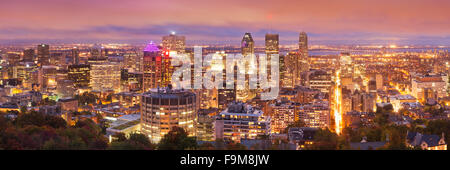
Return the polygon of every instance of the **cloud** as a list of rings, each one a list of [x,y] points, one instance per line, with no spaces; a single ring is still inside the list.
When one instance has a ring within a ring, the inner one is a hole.
[[[280,35],[280,44],[287,44],[297,43],[299,32],[279,29],[249,29],[239,26],[225,26],[193,25],[167,24],[165,25],[152,25],[139,27],[112,25],[100,26],[96,26],[79,29],[46,29],[38,28],[34,29],[26,28],[0,28],[0,40],[11,42],[11,41],[18,40],[34,39],[49,40],[58,40],[64,42],[90,42],[94,41],[103,42],[134,42],[144,43],[151,40],[158,42],[162,36],[167,35],[173,31],[180,35],[186,36],[188,42],[195,43],[221,42],[227,44],[239,44],[242,37],[245,32],[250,32],[258,45],[264,45],[264,37],[266,33],[276,33]],[[350,32],[348,33],[309,33],[310,42],[321,44],[340,44],[338,43],[350,44],[393,43],[416,44],[432,43],[438,45],[445,45],[450,44],[450,36],[416,36],[395,34],[364,32]]]
[[[42,0],[38,2],[34,0],[22,0],[3,3],[0,8],[0,39],[58,39],[73,40],[79,39],[118,40],[132,39],[136,40],[157,39],[173,31],[186,36],[189,40],[200,41],[235,41],[240,39],[244,32],[252,32],[258,41],[262,40],[265,33],[272,32],[279,33],[282,40],[287,41],[296,41],[299,31],[306,31],[310,35],[312,42],[325,41],[362,42],[383,41],[402,41],[406,39],[416,39],[422,37],[427,37],[441,42],[450,36],[450,15],[448,8],[450,1],[446,0],[379,0],[375,1],[367,0],[316,0],[312,1],[302,0],[281,0],[277,1],[263,0],[249,0],[245,1],[237,0],[220,1],[202,0],[168,0],[164,1],[146,0],[125,1],[121,0]]]

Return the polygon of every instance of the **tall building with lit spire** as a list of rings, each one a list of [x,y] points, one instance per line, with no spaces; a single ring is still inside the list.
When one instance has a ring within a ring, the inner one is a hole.
[[[267,55],[272,54],[279,54],[279,35],[277,34],[269,34],[269,33],[265,35],[265,51]]]
[[[247,33],[249,32],[245,33],[243,38],[241,42],[241,50],[243,56],[247,55],[254,54],[254,41],[252,37],[251,33]]]
[[[143,84],[144,91],[154,88],[162,87],[166,87],[170,84],[173,71],[173,67],[170,62],[169,53],[162,50],[152,42],[145,47],[143,54],[143,67],[144,79]]]
[[[242,69],[238,70],[235,67],[235,72],[239,71],[242,73],[240,74],[245,74],[245,86],[243,90],[236,90],[236,100],[242,101],[246,102],[245,101],[254,97],[255,97],[256,92],[255,94],[252,89],[251,91],[249,85],[250,74],[257,74],[257,63],[252,60],[252,61],[249,62],[245,64],[246,69]],[[254,55],[254,41],[250,33],[246,32],[248,33],[245,33],[243,38],[241,42],[241,52],[244,57]]]

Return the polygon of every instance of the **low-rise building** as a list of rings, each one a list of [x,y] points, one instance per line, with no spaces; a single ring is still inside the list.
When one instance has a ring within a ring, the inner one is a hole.
[[[132,133],[140,133],[141,126],[140,123],[140,114],[131,114],[129,115],[124,115],[120,117],[116,118],[110,117],[106,117],[106,119],[110,121],[110,127],[106,129],[106,135],[111,139],[113,134],[118,133],[123,133],[127,138]]]
[[[234,102],[234,103],[229,104],[228,108],[220,113],[216,118],[214,123],[215,135],[215,139],[222,139],[228,141],[228,140],[239,142],[243,139],[258,139],[256,138],[270,135],[270,130],[271,128],[270,123],[271,121],[270,116],[265,116],[261,110],[254,108],[250,105],[242,103],[238,103]]]
[[[419,147],[424,150],[447,150],[447,144],[445,141],[444,134],[440,137],[437,135],[431,135],[423,134],[416,132],[410,132],[408,131],[406,138],[406,142],[407,146],[412,147]]]
[[[219,112],[220,111],[216,108],[211,108],[209,109],[201,109],[198,111],[197,124],[196,128],[197,132],[197,140],[206,141],[213,141],[214,137],[214,125],[215,117]]]
[[[371,112],[364,112],[352,111],[344,114],[343,115],[343,119],[346,127],[357,128],[362,127],[360,126],[369,127],[373,126],[373,121],[375,117],[375,113]]]
[[[296,113],[296,120],[302,120],[306,125],[306,127],[319,128],[326,128],[330,126],[330,111],[328,102],[324,101],[319,101],[321,102],[315,102],[311,104],[304,105],[298,108],[298,110]]]

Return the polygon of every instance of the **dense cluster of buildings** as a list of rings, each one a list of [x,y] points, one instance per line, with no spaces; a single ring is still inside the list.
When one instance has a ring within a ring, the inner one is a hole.
[[[202,141],[210,141],[219,140],[241,142],[251,140],[280,140],[284,139],[296,144],[298,150],[311,143],[316,129],[328,129],[339,134],[345,126],[354,129],[373,126],[377,108],[391,105],[394,112],[403,118],[402,123],[411,123],[404,120],[425,119],[450,119],[450,99],[449,58],[448,51],[441,51],[417,53],[386,53],[381,49],[376,53],[368,55],[345,53],[338,55],[327,55],[313,56],[308,51],[308,36],[303,31],[299,36],[299,43],[295,50],[280,47],[279,34],[266,34],[264,48],[258,48],[250,33],[245,33],[239,47],[225,49],[205,48],[204,51],[214,53],[217,61],[200,72],[194,72],[194,65],[191,64],[192,80],[205,74],[208,69],[226,73],[226,68],[234,68],[234,72],[241,72],[245,74],[245,87],[229,89],[182,89],[174,88],[172,78],[174,71],[181,66],[173,63],[172,57],[182,55],[194,59],[194,48],[186,48],[185,37],[173,33],[162,38],[161,44],[149,43],[144,47],[117,44],[64,46],[52,46],[45,44],[19,50],[1,51],[0,72],[0,112],[10,112],[19,111],[23,108],[61,116],[70,124],[82,119],[98,119],[98,115],[111,122],[106,134],[110,137],[115,133],[143,133],[156,144],[175,126],[184,128],[189,136],[195,136]],[[260,54],[279,54],[279,82],[280,88],[277,99],[271,100],[262,100],[260,94],[267,89],[249,87],[250,76],[262,76],[265,70],[269,80],[272,76],[270,63],[266,69],[260,70],[259,61],[245,63],[245,69],[226,66],[227,53],[238,53],[244,56]],[[410,145],[420,145],[425,149],[445,149],[441,140],[437,140],[438,146],[429,146],[428,140],[435,144],[437,138],[433,136],[408,134]],[[358,147],[369,145],[366,143],[354,145]],[[300,123],[303,127],[294,127]]]

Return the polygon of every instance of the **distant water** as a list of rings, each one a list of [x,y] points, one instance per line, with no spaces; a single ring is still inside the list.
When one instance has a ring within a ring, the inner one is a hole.
[[[320,49],[316,50],[310,50],[309,53],[310,56],[331,55],[338,55],[343,52],[348,52],[351,54],[362,54],[360,55],[367,54],[372,54],[381,52],[381,49],[361,50],[349,50],[345,49],[339,50],[323,50]],[[450,51],[450,48],[398,48],[394,49],[384,49],[385,52],[399,52],[401,53],[406,52],[427,52],[432,51],[433,53],[436,49],[439,53],[439,51]]]

